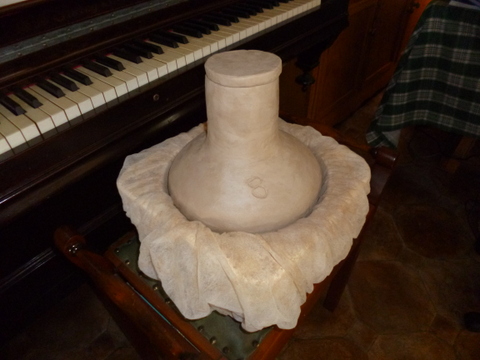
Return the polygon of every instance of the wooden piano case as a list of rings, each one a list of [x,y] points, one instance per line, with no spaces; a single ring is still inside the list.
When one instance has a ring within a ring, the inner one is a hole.
[[[228,317],[213,313],[206,318],[192,321],[185,319],[164,292],[159,281],[148,278],[138,270],[137,262],[139,249],[139,243],[135,232],[128,233],[115,242],[102,256],[87,249],[86,239],[68,227],[62,227],[55,232],[55,243],[60,250],[71,262],[86,271],[101,294],[114,306],[113,310],[120,325],[144,359],[246,359],[250,360],[273,359],[281,350],[295,330],[282,330],[275,326],[253,333],[248,333],[242,330],[239,323]],[[318,301],[323,298],[323,306],[333,312],[346,285],[358,254],[367,229],[375,213],[380,197],[394,166],[396,154],[387,149],[372,149],[356,145],[331,129],[315,125],[323,134],[333,136],[360,154],[368,158],[372,169],[371,190],[369,197],[370,207],[365,224],[359,236],[355,239],[348,256],[334,268],[332,272],[323,282],[316,284],[312,293],[307,296],[307,301],[303,304],[299,322],[303,320]],[[303,119],[286,118],[301,123],[309,123]]]

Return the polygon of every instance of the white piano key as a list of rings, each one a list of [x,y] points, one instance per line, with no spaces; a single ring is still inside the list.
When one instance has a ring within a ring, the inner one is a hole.
[[[177,53],[172,53],[164,49],[164,53],[162,54],[153,54],[153,59],[162,63],[166,65],[168,73],[174,72],[175,71],[179,68],[178,64],[183,64],[181,63],[186,64],[184,57]],[[178,63],[177,62],[178,59]]]
[[[29,88],[23,89],[28,92],[32,95],[38,98],[38,99],[43,105],[39,108],[50,116],[57,130],[62,130],[69,127],[70,125],[65,111],[39,94],[33,91]]]
[[[118,57],[114,55],[111,54],[106,56],[121,62],[124,65],[125,69],[120,73],[127,73],[131,75],[136,78],[139,87],[146,85],[149,81],[148,80],[147,71],[149,70],[143,69],[138,68],[145,63],[141,62],[143,63],[137,64],[136,64],[127,60]],[[141,65],[138,67],[134,66],[136,65]],[[154,70],[156,71],[156,69],[153,69]]]
[[[97,89],[92,85],[94,84],[89,85],[85,85],[73,79],[69,79],[77,85],[78,89],[77,91],[88,97],[91,101],[94,108],[95,109],[100,109],[106,107],[106,101],[102,92]],[[69,76],[65,75],[63,76],[67,77]],[[114,90],[110,88],[113,92],[114,92]]]
[[[288,10],[281,6],[278,7],[273,9],[273,11],[277,13],[277,23],[280,23],[286,20],[287,20],[287,16]]]
[[[91,99],[82,93],[78,91],[72,91],[66,88],[61,85],[55,84],[65,93],[65,97],[69,99],[77,105],[81,113],[85,119],[92,116],[94,113],[94,108]]]
[[[277,23],[277,17],[278,13],[273,9],[264,9],[264,13],[262,13],[263,19],[264,17],[265,28],[267,29],[276,25]]]
[[[234,34],[236,34],[232,31],[227,31],[219,26],[219,30],[215,31],[215,34],[219,36],[223,36],[224,37],[226,46],[230,46],[231,45],[235,42],[235,38]],[[227,28],[229,27],[224,27]]]
[[[137,76],[137,80],[140,86],[142,86],[157,79],[159,77],[156,65],[156,62],[146,58],[142,58],[142,63],[137,64],[118,57],[114,55],[107,55],[111,58],[121,62],[125,67],[127,72],[135,76]],[[140,73],[136,74],[139,70],[143,76],[140,75]],[[132,71],[129,70],[132,69]]]
[[[41,107],[39,108],[33,108],[15,95],[11,94],[10,97],[24,108],[26,111],[25,115],[35,123],[40,132],[44,138],[48,138],[56,133],[55,125],[51,117],[46,112],[42,111]]]
[[[129,74],[129,73],[123,71],[119,71],[109,68],[110,72],[111,70],[112,76],[106,78],[114,77],[124,82],[127,87],[128,93],[132,93],[139,88],[139,84],[135,76]]]
[[[158,54],[153,54],[154,56],[154,58],[148,60],[151,62],[152,66],[155,66],[157,70],[158,74],[158,78],[160,78],[168,74],[168,68],[167,64],[156,59],[155,60],[155,55],[157,55]]]
[[[295,1],[284,5],[289,5],[285,8],[289,8],[288,15],[289,17],[293,17],[298,15],[299,14],[308,10],[310,6],[311,5],[308,4],[312,2],[308,2],[302,3],[302,1],[298,1],[298,2]]]
[[[139,64],[133,64],[133,66],[138,68],[146,72],[148,80],[148,82],[152,82],[157,79],[159,78],[158,66],[158,62],[152,58],[151,59],[143,58],[142,57],[143,63]]]
[[[26,140],[19,129],[10,122],[7,118],[0,114],[0,132],[7,141],[10,147],[15,154],[23,150],[28,148]]]
[[[210,41],[204,41],[204,40],[186,36],[189,42],[188,44],[181,44],[185,47],[190,46],[195,46],[200,47],[202,51],[203,57],[207,56],[213,53],[212,50],[211,46],[212,42]]]
[[[166,50],[171,51],[176,51],[174,52],[180,51],[187,52],[193,55],[195,61],[203,58],[203,57],[208,55],[209,54],[205,55],[203,49],[205,47],[202,43],[202,46],[191,44],[183,44],[179,43],[177,48],[169,48]]]
[[[203,38],[199,38],[188,36],[186,36],[190,43],[200,45],[205,44],[205,46],[209,46],[210,48],[210,53],[214,53],[218,51],[218,45],[216,40],[211,37],[207,36],[201,37]]]
[[[42,141],[42,138],[38,129],[34,122],[24,115],[16,115],[14,114],[1,104],[0,107],[0,114],[4,116],[7,119],[16,127],[20,130],[22,134],[29,146],[33,145]]]
[[[172,59],[173,60],[174,58],[177,65],[177,69],[175,69],[175,70],[179,69],[183,67],[187,64],[185,56],[183,53],[175,51],[174,50],[170,48],[165,48],[163,54],[159,54],[159,57],[162,58],[165,56]]]
[[[189,42],[189,43],[186,44],[178,43],[179,47],[182,48],[193,51],[196,50],[201,50],[202,54],[202,58],[211,54],[211,50],[209,42],[201,41],[194,41],[199,39],[195,38],[186,35],[182,35],[186,37]],[[198,58],[194,59],[198,61]]]
[[[105,103],[107,107],[111,104],[117,104],[117,95],[116,91],[114,87],[110,85],[100,81],[93,77],[89,77],[92,83],[93,84],[87,85],[80,84],[88,89],[92,89],[99,92],[103,98]],[[80,83],[72,79],[71,80],[75,81],[78,86]],[[79,70],[77,69],[81,67],[76,67],[75,70]]]
[[[255,16],[247,20],[249,20],[257,23],[258,31],[256,32],[260,32],[266,29],[267,28],[266,24],[268,20],[270,20],[269,18],[264,16],[260,13]]]
[[[190,62],[191,58],[186,59],[186,55],[193,56],[189,51],[174,49],[177,51],[173,51],[173,49],[167,46],[159,44],[152,41],[147,40],[144,42],[159,46],[160,45],[164,53],[160,54],[152,53],[153,57],[153,60],[162,62],[166,64],[168,73],[172,72],[184,66]]]
[[[3,135],[0,132],[0,161],[2,161],[6,159],[14,154],[9,144]],[[0,120],[1,122],[1,118]],[[1,123],[0,125],[1,127]]]
[[[306,5],[306,10],[308,10],[312,9],[321,5],[321,0],[295,0],[294,3],[303,3],[305,7]]]
[[[79,108],[77,104],[73,102],[69,99],[65,97],[58,98],[37,86],[38,85],[33,85],[28,88],[42,96],[59,107],[63,109],[69,121],[75,123],[82,120],[81,113]]]
[[[300,0],[298,1],[294,1],[287,3],[283,3],[278,7],[276,9],[284,12],[284,15],[282,15],[282,21],[297,15],[302,12],[303,12],[307,11],[310,7],[309,3],[313,2],[310,0]]]
[[[264,12],[265,16],[269,17],[272,25],[273,26],[277,25],[281,20],[280,16],[283,14],[283,11],[279,11],[276,7],[272,9],[265,9]]]
[[[226,41],[225,38],[227,37],[220,34],[217,34],[217,32],[212,32],[211,34],[205,35],[205,38],[211,39],[215,41],[219,50],[220,50],[226,47]]]
[[[219,32],[232,34],[231,35],[232,41],[232,43],[228,45],[230,45],[240,41],[239,33],[233,29],[232,29],[228,26],[222,25],[218,25],[219,29]]]
[[[105,77],[81,66],[75,69],[83,73],[88,76],[92,79],[92,81],[96,80],[97,82],[104,83],[108,85],[112,86],[115,91],[117,99],[128,94],[128,90],[126,84],[122,81],[113,76]]]
[[[238,41],[245,39],[247,36],[247,30],[249,27],[249,26],[241,22],[237,23],[232,23],[228,28],[237,32],[239,39]]]
[[[296,0],[292,2],[292,4],[296,4],[299,10],[298,13],[301,13],[309,10],[314,8],[315,7],[320,5],[320,0],[316,1],[316,0]]]
[[[203,54],[200,48],[199,48],[192,52],[192,50],[188,50],[184,48],[179,46],[178,48],[172,48],[165,46],[161,47],[166,53],[177,54],[183,56],[185,59],[186,64],[188,64],[192,63],[196,60],[195,53],[196,50],[197,54],[198,55],[203,56]]]
[[[260,25],[258,25],[262,22],[258,20],[260,19],[252,18],[248,18],[250,19],[245,19],[245,22],[250,24],[250,35],[254,35],[258,33],[260,30]]]

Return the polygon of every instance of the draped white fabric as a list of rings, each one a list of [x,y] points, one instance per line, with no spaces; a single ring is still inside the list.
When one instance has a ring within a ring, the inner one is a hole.
[[[243,232],[215,233],[198,221],[188,221],[175,207],[167,191],[167,177],[170,164],[177,153],[190,141],[205,130],[204,124],[136,154],[127,157],[117,182],[126,213],[137,228],[141,244],[139,267],[148,276],[161,280],[163,288],[186,318],[195,319],[207,316],[213,310],[229,315],[241,322],[246,331],[255,331],[274,324],[284,329],[295,328],[300,312],[300,306],[305,302],[306,294],[311,292],[315,283],[321,282],[348,253],[354,239],[361,230],[369,207],[367,197],[369,191],[370,169],[366,162],[359,156],[329,137],[325,137],[312,128],[289,124],[280,119],[280,129],[293,135],[305,143],[312,151],[321,165],[323,176],[323,183],[320,197],[312,213],[290,225],[273,232],[253,234]]]

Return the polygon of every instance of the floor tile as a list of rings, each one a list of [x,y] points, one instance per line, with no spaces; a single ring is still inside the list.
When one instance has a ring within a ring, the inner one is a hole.
[[[449,209],[442,208],[435,204],[417,204],[415,205],[401,206],[396,213],[396,221],[406,247],[424,257],[441,259],[448,258],[454,258],[464,255],[469,249],[469,245],[471,238],[471,234],[461,230],[463,226]]]
[[[279,360],[359,360],[368,360],[367,355],[357,346],[350,341],[343,338],[335,337],[327,337],[320,339],[298,340],[291,341],[283,353],[279,356]]]
[[[402,335],[380,335],[377,339],[368,353],[369,360],[424,360],[428,359],[443,360],[456,360],[456,355],[453,347],[442,340],[429,333],[411,333]]]
[[[354,306],[360,320],[372,328],[380,334],[385,334],[426,331],[435,317],[435,310],[430,300],[417,272],[396,262],[362,261],[356,264],[349,283],[349,288]]]
[[[463,330],[459,335],[456,340],[455,345],[455,349],[458,355],[457,360],[478,360],[480,357],[480,333],[474,333]]]
[[[393,218],[386,210],[381,207],[380,206],[366,234],[364,242],[362,245],[362,250],[359,256],[358,260],[395,260],[401,252],[403,248],[403,242],[396,224]]]

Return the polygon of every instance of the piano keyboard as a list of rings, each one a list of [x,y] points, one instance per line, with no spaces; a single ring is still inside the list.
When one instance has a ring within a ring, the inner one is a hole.
[[[248,0],[212,14],[208,14],[172,27],[169,31],[155,31],[141,39],[131,41],[105,54],[93,57],[72,68],[66,68],[61,72],[44,79],[38,79],[26,88],[12,88],[10,93],[0,95],[0,161],[24,150],[47,138],[116,104],[124,99],[139,93],[141,88],[154,81],[262,31],[321,6],[319,0]]]

